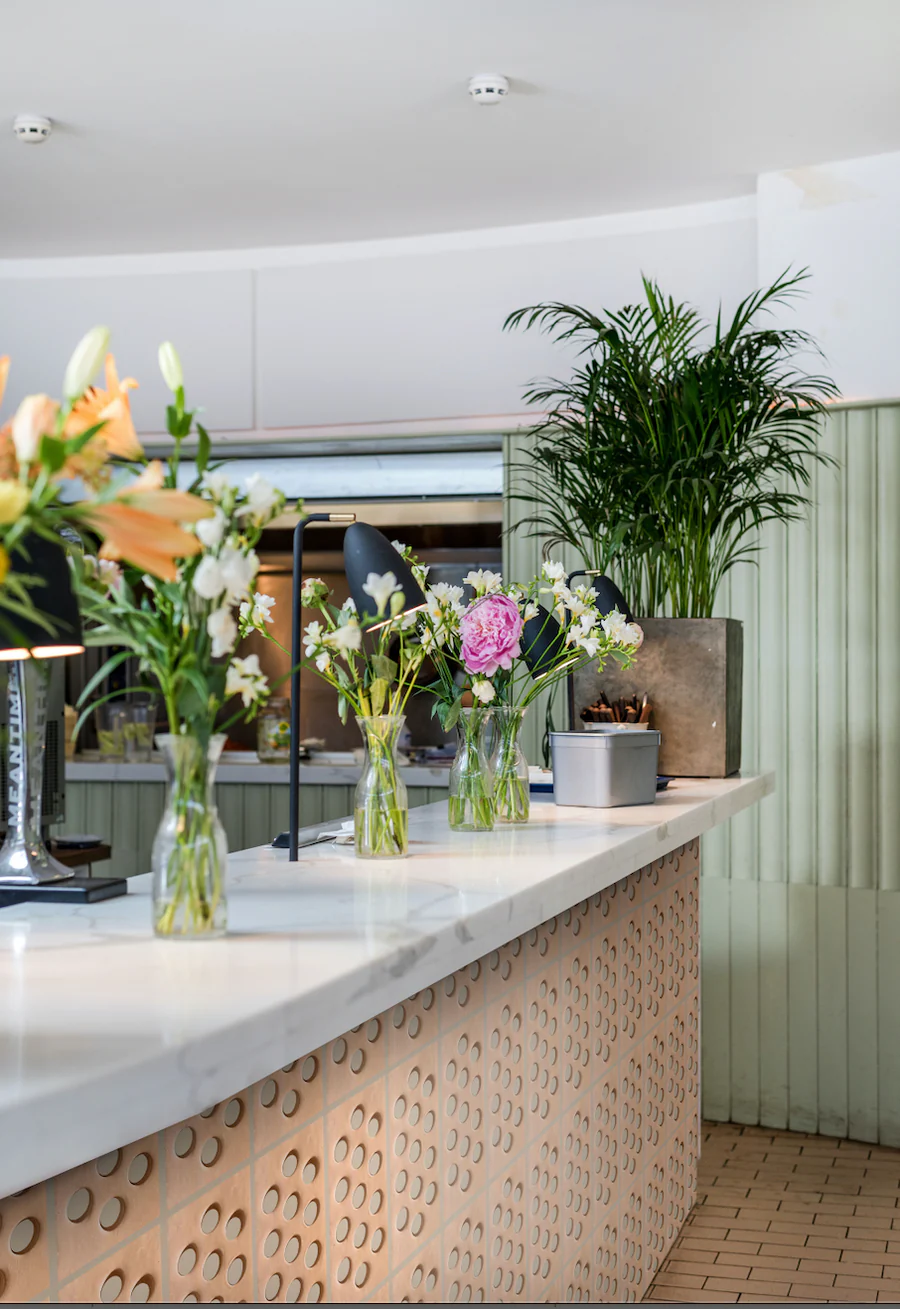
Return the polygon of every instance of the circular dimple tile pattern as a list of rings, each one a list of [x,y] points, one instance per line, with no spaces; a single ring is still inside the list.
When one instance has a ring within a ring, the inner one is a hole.
[[[493,1156],[495,1169],[503,1168],[501,1159],[511,1159],[524,1142],[525,1102],[524,1079],[526,1071],[524,1014],[519,995],[509,1001],[498,1001],[488,1010],[487,1033],[487,1121],[489,1146]],[[462,1165],[463,1177],[468,1165]]]
[[[547,1122],[557,1113],[561,1084],[561,1076],[559,1052],[560,1036],[558,977],[546,970],[528,983],[526,1005],[526,1058],[527,1074],[526,1111],[535,1119]]]
[[[615,936],[601,927],[594,944],[592,970],[593,1000],[593,1037],[592,1054],[595,1072],[608,1067],[614,1062],[617,1052],[619,993],[618,947]]]
[[[107,1276],[101,1285],[100,1292],[100,1298],[102,1303],[111,1303],[118,1299],[124,1285],[122,1276],[120,1272],[113,1272]]]
[[[192,1151],[194,1147],[196,1138],[193,1129],[185,1126],[179,1129],[174,1139],[173,1148],[174,1154],[179,1158],[186,1158]]]
[[[111,1231],[119,1225],[124,1215],[125,1207],[121,1198],[114,1196],[105,1202],[101,1209],[98,1220],[101,1228],[105,1231]]]
[[[140,1186],[146,1181],[150,1174],[152,1166],[152,1162],[149,1155],[143,1152],[138,1152],[130,1162],[127,1172],[128,1181],[133,1186]]]
[[[37,1242],[40,1230],[40,1226],[36,1219],[26,1217],[19,1221],[13,1228],[9,1236],[8,1243],[9,1250],[12,1254],[21,1256],[31,1250]]]
[[[86,1187],[79,1187],[70,1197],[66,1206],[66,1216],[69,1221],[75,1223],[81,1222],[89,1213],[92,1205],[92,1194]]]
[[[562,1048],[564,1084],[571,1093],[581,1093],[590,1080],[590,1045],[591,1025],[589,1013],[590,999],[590,971],[589,958],[580,952],[570,956],[563,981]]]
[[[112,1175],[118,1167],[121,1160],[121,1150],[115,1150],[98,1158],[95,1165],[97,1173],[102,1177],[106,1178]]]

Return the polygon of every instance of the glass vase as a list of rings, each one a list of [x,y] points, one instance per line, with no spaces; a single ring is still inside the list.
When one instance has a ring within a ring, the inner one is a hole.
[[[225,934],[227,918],[226,880],[228,844],[214,801],[215,774],[226,737],[217,734],[203,741],[195,735],[158,735],[157,740],[168,773],[165,810],[154,840],[152,855],[153,879],[153,924],[157,936],[182,938],[210,938]]]
[[[480,706],[462,709],[457,725],[458,737],[457,751],[451,767],[449,779],[448,818],[451,829],[461,831],[492,831],[494,824],[494,812],[490,766],[486,746],[486,730],[491,718],[491,710]]]
[[[397,756],[397,744],[405,723],[404,715],[379,715],[356,719],[366,748],[363,770],[355,791],[354,822],[355,853],[358,858],[403,858],[408,853],[408,797],[406,785],[400,774]]]
[[[493,776],[493,792],[495,819],[497,823],[522,824],[528,823],[530,808],[529,765],[519,742],[519,735],[526,710],[507,707],[495,707],[493,712],[494,732],[494,748],[491,764]]]

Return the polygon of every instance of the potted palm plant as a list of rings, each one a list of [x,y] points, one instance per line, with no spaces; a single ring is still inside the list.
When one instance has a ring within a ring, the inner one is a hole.
[[[677,775],[724,776],[740,767],[742,628],[736,620],[711,618],[718,590],[729,571],[758,550],[758,529],[769,520],[787,522],[805,515],[812,464],[829,462],[817,444],[820,412],[839,392],[830,377],[804,372],[797,355],[819,352],[807,332],[773,325],[765,317],[800,293],[808,273],[787,271],[768,287],[748,295],[726,321],[721,311],[711,324],[694,307],[665,297],[657,284],[644,277],[642,302],[596,313],[576,305],[551,302],[520,309],[508,317],[505,328],[537,329],[580,348],[571,376],[531,384],[524,397],[544,415],[533,430],[531,456],[516,469],[513,497],[529,507],[517,526],[574,547],[588,568],[614,574],[646,634],[640,666],[641,689],[650,691],[662,737],[660,768]],[[576,704],[592,701],[602,684],[586,669],[576,685]],[[615,695],[638,689],[619,672],[604,673],[603,686]]]

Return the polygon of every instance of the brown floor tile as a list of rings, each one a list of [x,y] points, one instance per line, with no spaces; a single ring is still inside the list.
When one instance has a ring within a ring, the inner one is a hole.
[[[708,1124],[703,1129],[697,1204],[646,1297],[649,1301],[686,1302],[900,1303],[900,1150],[766,1129]]]

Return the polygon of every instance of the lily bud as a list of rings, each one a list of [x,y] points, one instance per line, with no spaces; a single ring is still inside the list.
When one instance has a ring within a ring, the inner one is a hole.
[[[158,358],[160,370],[167,387],[174,393],[183,387],[183,371],[179,356],[173,344],[167,341],[160,345],[158,353]]]
[[[74,350],[66,369],[63,386],[64,397],[69,400],[77,400],[82,396],[101,366],[107,353],[110,337],[110,329],[104,326],[98,326],[93,328],[83,337]]]
[[[26,466],[34,462],[38,457],[42,436],[52,434],[55,425],[58,408],[57,402],[42,393],[25,397],[20,404],[11,422],[11,433],[17,459],[20,465]]]

